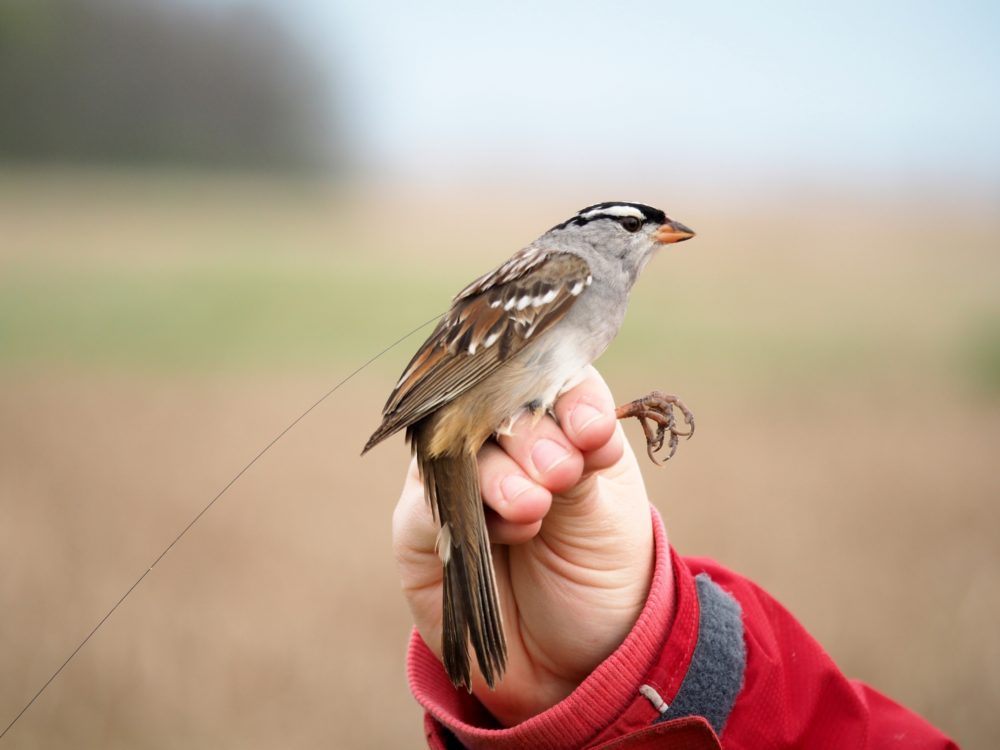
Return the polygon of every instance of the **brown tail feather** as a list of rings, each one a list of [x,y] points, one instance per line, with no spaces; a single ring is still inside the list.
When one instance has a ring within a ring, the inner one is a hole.
[[[424,454],[418,432],[415,442],[417,457],[428,498],[442,527],[447,525],[448,533],[442,536],[441,543],[450,547],[441,553],[444,560],[444,579],[442,652],[445,669],[453,683],[471,689],[470,662],[467,644],[471,641],[479,667],[488,685],[492,688],[503,674],[506,662],[506,649],[489,541],[486,528],[475,457],[471,455],[428,457]]]

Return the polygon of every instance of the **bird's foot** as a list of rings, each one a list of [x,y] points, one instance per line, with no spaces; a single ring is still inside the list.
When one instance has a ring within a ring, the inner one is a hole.
[[[530,413],[532,417],[531,424],[533,430],[544,416],[550,416],[558,426],[559,422],[554,409],[554,403],[544,403],[540,400],[536,400],[529,403],[526,408]]]
[[[654,391],[648,395],[616,408],[616,418],[621,419],[634,417],[639,420],[647,440],[647,453],[654,464],[661,465],[654,454],[662,449],[666,442],[669,451],[663,461],[669,460],[676,452],[680,437],[690,438],[694,434],[695,428],[694,415],[677,396]],[[674,412],[675,407],[682,413],[687,430],[679,429]],[[656,424],[655,432],[652,423]]]
[[[540,401],[532,401],[521,408],[505,420],[496,430],[494,434],[498,437],[503,436],[510,437],[514,437],[514,425],[527,413],[531,415],[530,428],[533,430],[544,416],[549,415],[558,425],[559,423],[552,404],[545,405]]]

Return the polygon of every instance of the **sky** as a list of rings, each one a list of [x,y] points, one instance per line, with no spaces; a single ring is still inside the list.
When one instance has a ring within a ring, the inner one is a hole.
[[[948,177],[1000,178],[1000,2],[740,2],[603,2],[577,1],[482,3],[443,1],[258,0],[290,23],[333,72],[340,106],[348,112],[358,158],[375,171],[413,176],[458,175],[485,170],[515,175],[530,167],[537,174],[585,175],[595,171],[652,176],[665,170],[723,175],[804,173],[886,175],[901,179]]]

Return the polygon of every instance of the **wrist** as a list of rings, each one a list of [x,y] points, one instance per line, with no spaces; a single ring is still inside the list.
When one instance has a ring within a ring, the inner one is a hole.
[[[506,729],[471,695],[452,686],[439,662],[416,632],[412,636],[408,661],[408,677],[412,693],[432,717],[446,727],[469,747],[503,747],[511,743],[522,746],[558,745],[568,747],[584,745],[613,722],[633,699],[643,678],[655,662],[670,630],[674,612],[675,586],[670,552],[665,530],[657,512],[650,506],[655,555],[652,581],[646,601],[634,626],[617,648],[563,700],[548,709]]]

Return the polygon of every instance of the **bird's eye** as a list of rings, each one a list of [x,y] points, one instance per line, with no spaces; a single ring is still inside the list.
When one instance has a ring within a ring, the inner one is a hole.
[[[635,217],[627,216],[629,217],[623,217],[620,221],[621,226],[627,231],[631,233],[637,232],[642,226],[643,222],[639,219]]]

